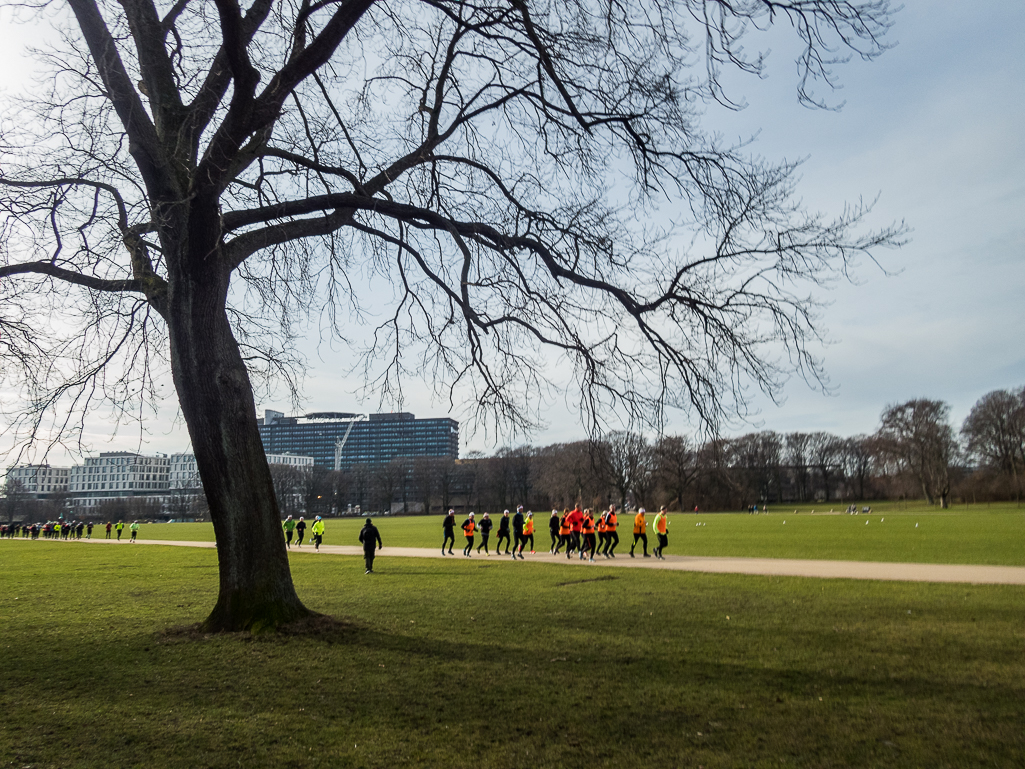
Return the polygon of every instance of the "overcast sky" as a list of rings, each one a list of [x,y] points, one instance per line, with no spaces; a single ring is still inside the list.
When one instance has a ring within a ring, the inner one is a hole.
[[[772,52],[768,80],[738,80],[732,95],[750,103],[742,113],[713,112],[708,119],[724,134],[741,138],[759,132],[752,151],[772,160],[806,158],[800,192],[810,210],[837,213],[845,202],[880,197],[872,219],[879,226],[904,219],[913,230],[911,242],[901,250],[879,252],[883,270],[866,263],[857,273],[857,285],[839,285],[823,298],[832,302],[822,315],[832,343],[820,352],[834,392],[825,396],[795,379],[785,389],[783,406],[755,397],[758,415],[733,432],[764,428],[782,432],[826,430],[843,436],[874,431],[884,406],[920,396],[947,401],[957,428],[977,399],[991,390],[1025,385],[1025,354],[1021,340],[1025,318],[1025,107],[1025,1],[989,0],[973,3],[956,0],[916,0],[900,11],[889,39],[896,46],[874,62],[853,61],[836,70],[844,87],[833,99],[845,103],[840,112],[812,111],[797,105],[793,61],[783,50]],[[175,410],[171,402],[148,426],[140,447],[138,432],[124,431],[111,443],[112,426],[91,419],[89,441],[95,452],[125,449],[169,453],[187,448],[187,434],[171,423]],[[332,361],[313,359],[307,378],[303,411],[373,409],[374,403],[358,404]],[[536,445],[579,439],[584,433],[575,415],[560,401],[546,415],[550,428],[532,437]],[[10,25],[6,10],[0,14],[0,66],[9,80],[23,72],[11,56],[26,31]],[[447,415],[445,404],[435,403],[408,388],[406,408],[422,417]],[[462,450],[494,450],[494,441],[465,434]],[[680,413],[670,426],[673,432],[693,432],[686,415]],[[257,406],[292,411],[285,400]],[[50,462],[63,465],[71,460],[51,455]]]

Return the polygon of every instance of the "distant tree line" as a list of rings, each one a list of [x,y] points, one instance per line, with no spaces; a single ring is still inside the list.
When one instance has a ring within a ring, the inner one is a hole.
[[[950,423],[948,404],[921,398],[885,407],[876,433],[844,437],[825,432],[752,432],[738,437],[697,440],[685,435],[668,435],[653,440],[633,431],[612,432],[599,440],[503,448],[489,456],[475,451],[462,459],[400,458],[386,464],[358,466],[335,473],[320,467],[306,474],[287,467],[272,469],[282,511],[333,514],[360,511],[438,512],[446,509],[499,511],[520,504],[534,510],[569,507],[577,503],[595,508],[610,505],[655,507],[664,504],[675,510],[744,510],[753,506],[820,502],[834,506],[861,500],[924,499],[943,508],[955,500],[979,502],[1021,498],[1025,463],[1025,387],[991,392],[976,403],[958,433]]]
[[[500,511],[521,504],[536,511],[577,505],[599,508],[612,505],[655,508],[663,504],[674,510],[743,510],[754,506],[820,502],[834,506],[862,500],[921,499],[945,508],[954,500],[973,502],[1022,499],[1025,468],[1025,389],[991,391],[975,404],[958,433],[950,423],[948,404],[921,398],[886,407],[876,433],[842,437],[825,432],[753,432],[737,437],[696,440],[684,435],[669,435],[650,440],[637,432],[615,431],[598,440],[502,448],[490,456],[475,451],[459,461],[446,458],[398,458],[385,464],[357,466],[337,472],[315,466],[311,471],[278,464],[270,468],[282,515],[340,515],[370,512],[436,513],[447,509]],[[113,500],[81,514],[102,520],[158,517],[203,518],[206,505],[199,490],[170,492],[163,511],[152,500]],[[0,519],[56,518],[67,505],[66,494],[33,501],[11,482],[0,502]]]

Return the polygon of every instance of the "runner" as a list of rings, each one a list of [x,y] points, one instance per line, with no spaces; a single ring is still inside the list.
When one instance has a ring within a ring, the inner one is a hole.
[[[617,531],[618,525],[618,519],[615,505],[610,505],[609,511],[606,514],[606,523],[607,535],[606,548],[603,554],[607,557],[615,558],[614,550],[619,543],[619,539]]]
[[[319,553],[319,548],[322,543],[325,529],[324,523],[321,516],[316,516],[315,520],[311,528],[315,548]]]
[[[509,511],[507,508],[499,522],[498,537],[496,547],[496,554],[502,555],[501,548],[503,540],[506,542],[506,549],[504,555],[509,555],[510,539],[510,524]]]
[[[560,518],[557,510],[553,509],[549,522],[549,528],[551,541],[550,554],[555,554],[556,548],[560,541],[560,536],[559,532],[560,526]]]
[[[668,524],[667,512],[665,506],[661,506],[659,513],[656,516],[653,523],[653,527],[658,539],[658,544],[654,551],[655,557],[664,561],[663,550],[668,544],[667,530]]]
[[[138,520],[134,520],[130,527],[131,534],[130,543],[136,543],[137,537],[138,532],[140,527]]]
[[[630,552],[630,557],[635,557],[634,553],[638,540],[642,541],[643,545],[643,553],[644,557],[650,557],[647,551],[647,546],[648,542],[646,532],[645,508],[640,508],[634,519],[633,542]]]
[[[282,526],[286,539],[286,547],[290,548],[296,523],[291,515],[288,515]]]
[[[466,545],[463,552],[464,557],[472,557],[472,550],[474,542],[474,534],[476,526],[474,518],[475,516],[474,512],[470,512],[467,518],[463,523],[461,527],[466,538]]]
[[[524,519],[522,506],[518,506],[512,520],[513,532],[513,544],[512,559],[514,560],[518,557],[523,560],[522,550],[525,539],[523,533]]]
[[[493,523],[490,518],[488,512],[485,512],[479,525],[479,528],[481,536],[481,543],[477,546],[476,551],[479,555],[482,546],[484,549],[486,556],[490,555],[488,544],[491,530],[493,527]]]
[[[581,522],[582,542],[580,553],[580,560],[588,558],[590,562],[594,562],[594,553],[596,545],[595,538],[595,522],[590,508],[583,510],[583,517]]]
[[[454,532],[455,522],[455,514],[454,509],[450,509],[443,521],[443,527],[444,537],[441,551],[442,555],[446,555],[446,544],[448,547],[447,555],[454,555],[452,548],[455,542]]]
[[[533,513],[528,511],[524,525],[524,530],[523,537],[524,545],[529,538],[530,547],[530,553],[535,554]]]
[[[297,545],[301,548],[304,538],[307,525],[301,516],[296,524]]]

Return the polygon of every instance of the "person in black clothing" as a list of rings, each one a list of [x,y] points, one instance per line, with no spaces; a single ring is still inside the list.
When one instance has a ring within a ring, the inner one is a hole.
[[[490,518],[488,512],[485,512],[478,526],[481,536],[481,543],[477,546],[476,551],[479,554],[482,547],[488,557],[490,554],[488,546],[490,532],[493,527],[493,523]]]
[[[364,526],[359,535],[359,542],[363,544],[365,564],[366,568],[365,574],[372,574],[376,548],[380,546],[383,550],[383,544],[378,529],[372,524],[372,518],[367,518]]]
[[[498,536],[496,547],[496,553],[501,555],[501,545],[504,539],[506,547],[505,555],[509,555],[510,537],[510,525],[509,510],[505,510],[499,523]]]
[[[514,561],[517,557],[524,559],[522,553],[523,545],[527,542],[523,534],[524,519],[522,506],[518,506],[512,522],[513,530],[513,545],[512,558]]]
[[[443,522],[444,538],[442,548],[442,555],[446,555],[446,544],[448,548],[447,554],[454,555],[452,548],[455,542],[454,531],[455,523],[455,514],[454,509],[450,509]]]
[[[300,549],[305,535],[306,525],[303,517],[300,517],[296,524],[295,528],[297,539],[297,544]]]
[[[552,514],[549,520],[549,527],[551,542],[550,553],[554,553],[559,541],[560,518],[557,510],[553,509]]]

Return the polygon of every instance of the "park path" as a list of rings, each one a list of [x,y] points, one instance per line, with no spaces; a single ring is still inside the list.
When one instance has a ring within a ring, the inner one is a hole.
[[[664,560],[640,557],[632,558],[626,552],[613,559],[598,558],[594,563],[607,567],[660,569],[712,573],[923,582],[1025,585],[1025,567],[981,565],[814,560],[666,555]],[[438,548],[389,547],[378,550],[378,558],[401,557],[426,558],[464,558],[460,552],[453,556],[443,556]],[[319,554],[310,544],[301,548],[293,547],[288,551],[297,557],[325,555],[363,555],[361,546],[322,545]],[[593,565],[575,557],[570,559],[543,552],[525,555],[525,562],[559,563],[564,565],[585,568]],[[215,548],[213,542],[175,541],[140,539],[138,544],[190,547]],[[75,541],[109,545],[131,546],[128,540],[83,539]],[[473,554],[477,561],[496,562],[512,557],[493,555],[489,557]]]

